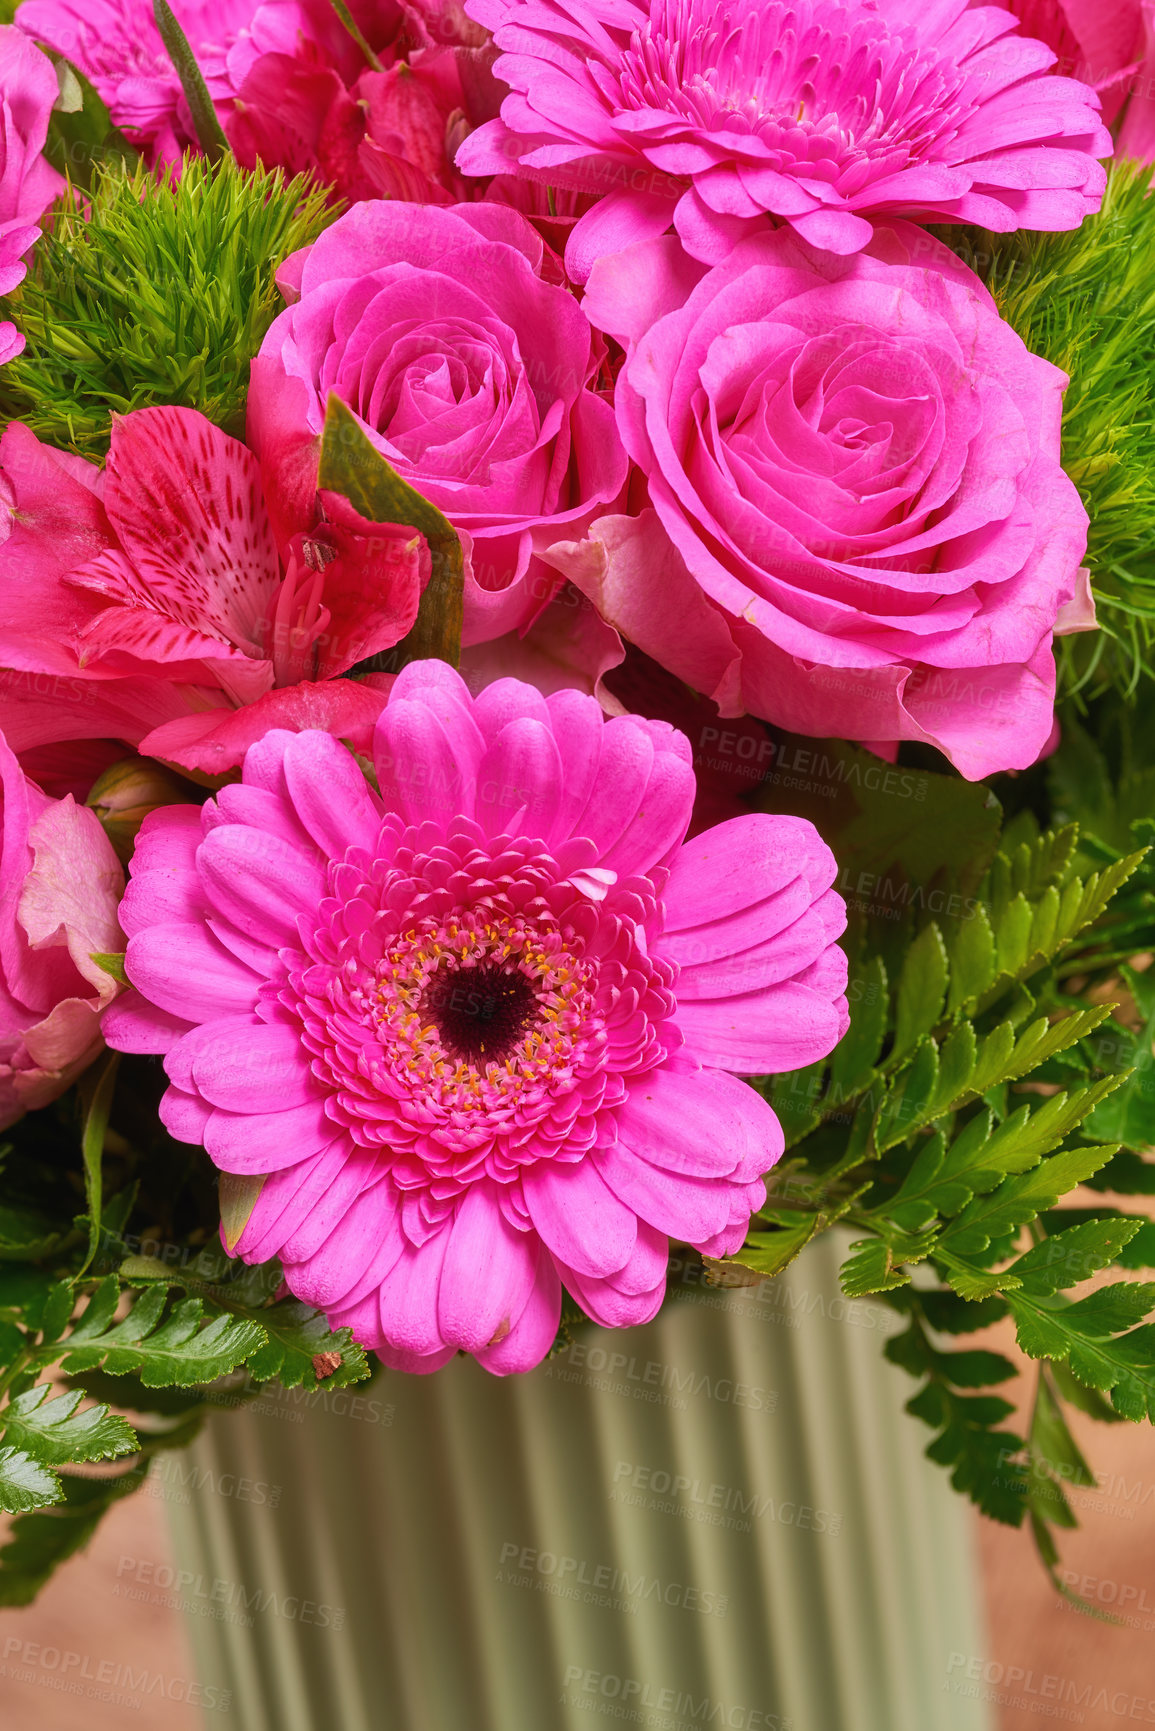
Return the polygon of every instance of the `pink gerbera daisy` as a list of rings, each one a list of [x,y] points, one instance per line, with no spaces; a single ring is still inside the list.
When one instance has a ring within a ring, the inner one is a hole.
[[[122,912],[134,996],[104,1026],[118,1049],[164,1053],[170,1084],[161,1115],[175,1137],[202,1144],[225,1173],[268,1175],[235,1249],[248,1262],[280,1256],[289,1288],[401,1369],[432,1370],[463,1349],[497,1373],[531,1369],[556,1337],[562,1285],[603,1325],[647,1322],[664,1296],[669,1237],[718,1255],[737,1249],[784,1142],[763,1096],[731,1074],[787,1071],[829,1053],[846,1026],[846,959],[834,942],[846,922],[832,855],[807,821],[750,813],[685,842],[695,787],[688,741],[668,725],[625,715],[607,722],[593,698],[500,680],[475,699],[445,663],[422,662],[400,674],[376,729],[377,796],[350,753],[328,734],[273,732],[247,752],[243,776],[204,806],[161,809],[144,821]]]
[[[1047,75],[1057,58],[1047,46],[1020,34],[1014,15],[998,5],[969,8],[966,0],[547,0],[468,0],[469,15],[492,30],[501,51],[495,74],[512,88],[499,116],[469,136],[457,154],[458,167],[470,174],[519,173],[578,191],[606,195],[573,229],[565,257],[571,276],[584,282],[596,257],[665,231],[672,219],[692,256],[716,264],[765,212],[788,222],[816,247],[842,254],[858,251],[871,239],[870,218],[885,215],[974,223],[993,230],[1074,228],[1100,205],[1111,146],[1094,92],[1078,81]]]

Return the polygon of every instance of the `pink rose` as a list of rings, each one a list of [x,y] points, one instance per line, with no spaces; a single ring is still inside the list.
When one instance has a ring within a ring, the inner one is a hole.
[[[977,279],[942,244],[908,224],[882,225],[867,250],[846,259],[815,251],[786,228],[741,244],[724,264],[707,270],[670,238],[640,243],[595,266],[584,308],[628,349],[615,396],[620,430],[648,485],[649,505],[634,516],[602,517],[585,543],[554,548],[549,557],[629,639],[733,715],[748,711],[797,732],[871,741],[920,740],[938,746],[969,779],[1034,762],[1051,734],[1055,677],[1051,642],[1059,610],[1076,597],[1088,518],[1059,458],[1063,373],[1027,351]]]
[[[445,208],[373,201],[353,208],[283,269],[281,281],[298,299],[275,320],[253,365],[248,438],[260,457],[275,532],[284,543],[305,526],[316,489],[317,463],[328,392],[336,392],[358,415],[370,439],[400,474],[447,515],[462,537],[467,556],[464,642],[477,643],[528,625],[561,585],[556,573],[538,562],[554,542],[582,535],[593,517],[620,494],[628,467],[609,404],[592,390],[605,350],[570,293],[542,279],[543,243],[524,217],[507,207],[483,204]]]
[[[0,25],[0,271],[0,295],[10,294],[27,274],[23,258],[40,235],[39,218],[64,188],[64,180],[42,154],[51,113],[59,93],[56,75],[50,62],[17,27]],[[0,364],[22,352],[24,339],[9,321],[0,323]]]
[[[53,801],[25,776],[4,738],[0,737],[0,1129],[57,1097],[96,1056],[101,1046],[100,1014],[118,991],[115,980],[91,958],[125,948],[116,915],[125,877],[95,814],[68,797]]]

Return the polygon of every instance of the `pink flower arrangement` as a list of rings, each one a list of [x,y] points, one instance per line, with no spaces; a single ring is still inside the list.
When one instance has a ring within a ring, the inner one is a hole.
[[[458,152],[458,167],[470,174],[518,173],[602,197],[571,233],[565,260],[572,279],[584,282],[594,259],[675,226],[691,256],[715,264],[769,212],[814,245],[843,255],[868,245],[874,220],[893,215],[978,224],[994,231],[1074,228],[1099,206],[1111,144],[1090,89],[1077,81],[1048,76],[1055,54],[1018,31],[1013,16],[998,5],[969,10],[967,0],[761,0],[736,12],[716,0],[634,0],[569,6],[558,0],[468,0],[469,14],[491,30],[501,54],[494,72],[510,89],[498,117],[468,136]]]
[[[114,956],[124,945],[116,913],[124,887],[124,873],[95,815],[69,797],[51,800],[26,775],[0,734],[0,1129],[7,1128],[25,1112],[47,1104],[63,1092],[101,1051],[100,1017],[119,990],[116,980],[93,956]]]
[[[219,773],[239,765],[247,745],[272,726],[324,726],[367,745],[383,696],[372,688],[335,677],[403,637],[413,623],[428,570],[428,552],[413,532],[366,522],[339,495],[313,492],[306,525],[277,554],[254,455],[193,410],[151,407],[117,419],[106,470],[41,445],[25,427],[13,423],[0,441],[0,521],[7,601],[0,629],[0,659],[10,669],[60,680],[52,701],[32,709],[20,678],[0,694],[0,720],[23,749],[67,738],[118,736],[183,767]]]
[[[614,0],[471,0],[439,10],[415,0],[179,0],[175,10],[234,158],[239,208],[254,164],[311,172],[330,190],[329,226],[276,272],[284,303],[253,355],[243,443],[192,408],[162,401],[113,417],[103,467],[11,420],[0,439],[0,752],[4,797],[0,962],[0,1125],[55,1097],[101,1049],[164,1057],[163,1124],[248,1198],[224,1241],[396,1367],[429,1372],[463,1351],[499,1375],[536,1366],[556,1339],[563,1290],[605,1327],[645,1323],[662,1303],[671,1240],[718,1258],[740,1249],[785,1139],[759,1079],[818,1063],[849,1026],[836,856],[809,821],[766,811],[775,728],[863,742],[893,758],[904,741],[935,747],[968,779],[1032,765],[1054,740],[1055,633],[1091,626],[1086,510],[1060,459],[1064,374],[1024,346],[976,275],[914,221],[1065,231],[1099,209],[1111,139],[1154,0],[1114,0],[1093,30],[1077,0],[1013,12],[960,0]],[[60,180],[43,155],[59,83],[33,36],[75,62],[159,175],[173,177],[209,129],[195,78],[184,89],[145,0],[27,0],[1,37],[0,294],[12,291]],[[460,542],[461,566],[407,525],[362,516],[399,478],[444,517]],[[347,408],[378,487],[351,499],[320,485],[322,447]],[[721,769],[700,746],[721,718],[741,718]],[[125,858],[143,811],[126,892],[100,818],[72,797],[91,798]],[[1052,70],[1078,50],[1086,82]]]
[[[629,638],[732,714],[751,711],[792,730],[877,742],[916,738],[937,746],[970,778],[1035,762],[1051,733],[1054,696],[1052,636],[1061,612],[1076,600],[1087,529],[1086,511],[1059,461],[1063,374],[1026,350],[975,276],[945,247],[910,225],[879,225],[870,246],[846,259],[812,249],[787,227],[741,244],[724,264],[706,270],[672,238],[641,243],[595,266],[584,305],[592,320],[627,347],[615,399],[623,440],[647,480],[646,508],[598,519],[585,542],[555,547],[548,555]]]
[[[808,823],[763,815],[742,816],[685,843],[695,784],[686,739],[667,726],[626,715],[608,722],[593,699],[499,680],[476,699],[444,663],[412,663],[397,679],[374,736],[378,798],[347,751],[326,734],[270,732],[246,754],[243,779],[199,808],[169,807],[145,819],[122,912],[135,994],[105,1024],[111,1045],[164,1055],[170,1086],[160,1112],[172,1135],[203,1144],[222,1171],[266,1177],[236,1248],[247,1261],[280,1255],[289,1287],[401,1369],[433,1371],[462,1349],[498,1374],[532,1368],[555,1339],[563,1283],[590,1315],[611,1327],[650,1319],[664,1296],[669,1236],[721,1255],[739,1246],[783,1142],[773,1111],[738,1075],[796,1068],[829,1053],[846,1026],[846,959],[835,942],[846,920],[833,857]]]
[[[55,71],[50,61],[16,27],[0,26],[0,295],[8,295],[23,279],[27,271],[23,259],[41,233],[38,224],[45,211],[63,189],[64,180],[43,155],[50,115],[59,93]],[[0,365],[22,352],[25,340],[11,321],[0,322]]]
[[[275,529],[282,544],[303,528],[312,504],[327,394],[333,391],[354,409],[370,439],[402,477],[442,510],[461,536],[467,557],[464,641],[468,646],[528,625],[560,585],[541,557],[555,541],[571,539],[622,492],[627,467],[611,406],[595,388],[605,349],[571,294],[543,277],[544,244],[526,219],[508,206],[481,204],[441,208],[371,201],[359,204],[286,266],[281,279],[293,302],[273,323],[253,364],[248,437],[261,462]]]

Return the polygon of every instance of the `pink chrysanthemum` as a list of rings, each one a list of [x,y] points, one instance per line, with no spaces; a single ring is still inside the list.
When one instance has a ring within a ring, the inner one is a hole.
[[[805,820],[749,814],[684,843],[695,788],[687,740],[667,725],[624,715],[607,723],[592,698],[499,680],[474,700],[447,665],[426,661],[401,673],[376,730],[377,798],[347,750],[327,734],[273,732],[247,753],[242,784],[224,787],[204,808],[161,809],[144,822],[122,911],[129,976],[139,993],[104,1024],[111,1045],[166,1054],[165,1124],[231,1174],[269,1174],[235,1248],[246,1261],[281,1256],[288,1286],[399,1368],[432,1371],[462,1348],[498,1373],[532,1368],[555,1338],[563,1283],[592,1317],[609,1326],[653,1317],[663,1297],[669,1236],[721,1255],[737,1248],[783,1143],[778,1121],[761,1095],[731,1074],[790,1070],[828,1053],[846,1027],[845,958],[834,942],[846,922],[831,853]]]
[[[778,0],[577,0],[469,0],[468,12],[491,30],[502,53],[494,71],[511,88],[498,117],[469,136],[457,154],[458,167],[471,175],[516,172],[604,198],[574,227],[565,258],[572,277],[583,282],[596,257],[663,232],[673,220],[689,252],[706,263],[717,263],[764,212],[789,222],[812,244],[835,253],[853,253],[869,242],[872,216],[891,215],[975,223],[993,230],[1074,228],[1100,204],[1111,146],[1094,93],[1080,82],[1047,75],[1056,55],[1018,31],[1016,18],[999,5],[968,9],[968,0]]]

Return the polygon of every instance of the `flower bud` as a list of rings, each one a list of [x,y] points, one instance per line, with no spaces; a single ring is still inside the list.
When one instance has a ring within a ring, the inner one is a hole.
[[[145,817],[160,806],[187,802],[195,796],[187,780],[150,759],[134,756],[119,761],[106,770],[93,785],[86,800],[87,806],[94,810],[122,863],[127,865],[131,857],[137,833]]]

